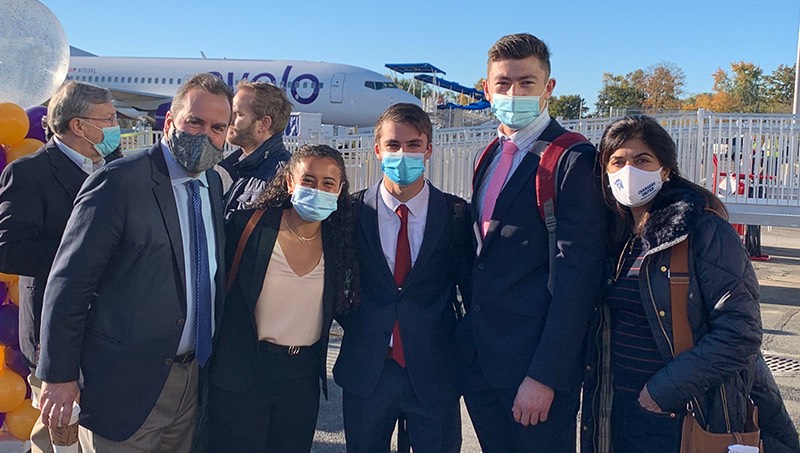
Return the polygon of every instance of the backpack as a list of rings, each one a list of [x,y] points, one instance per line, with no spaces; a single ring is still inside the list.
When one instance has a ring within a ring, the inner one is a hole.
[[[540,159],[535,178],[537,205],[540,216],[546,226],[548,233],[548,242],[550,262],[550,269],[553,270],[553,264],[556,254],[556,232],[557,220],[555,216],[558,180],[558,169],[562,159],[566,152],[579,145],[592,143],[578,132],[565,132],[552,142],[537,141],[536,143],[544,142],[546,146],[540,155]],[[498,140],[496,137],[481,154],[476,161],[475,167],[476,171],[490,155]],[[552,291],[552,271],[548,280],[548,288]],[[537,148],[534,143],[534,153]]]

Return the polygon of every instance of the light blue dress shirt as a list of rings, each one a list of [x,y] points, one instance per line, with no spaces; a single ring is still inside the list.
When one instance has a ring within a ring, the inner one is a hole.
[[[189,175],[181,165],[177,163],[169,150],[166,143],[162,139],[161,146],[167,166],[175,199],[180,226],[186,276],[186,320],[177,352],[178,356],[195,350],[195,285],[194,249],[192,227],[193,212],[190,190],[188,183],[192,178],[200,181],[200,192],[206,237],[208,241],[209,267],[209,277],[211,286],[212,332],[214,328],[214,315],[216,291],[214,278],[217,270],[216,249],[216,235],[214,229],[209,188],[205,172],[201,173],[197,178]]]

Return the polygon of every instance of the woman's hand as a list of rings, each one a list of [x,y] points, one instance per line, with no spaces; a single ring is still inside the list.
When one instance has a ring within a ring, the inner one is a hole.
[[[641,407],[646,410],[650,412],[659,413],[664,413],[657,403],[654,401],[649,393],[646,385],[641,391],[639,395],[638,401]]]

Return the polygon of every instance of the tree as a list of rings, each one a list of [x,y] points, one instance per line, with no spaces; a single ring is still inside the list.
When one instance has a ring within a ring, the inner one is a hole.
[[[575,95],[553,96],[548,102],[548,112],[553,117],[560,117],[566,119],[577,119],[585,115],[589,111],[588,107],[584,107],[586,101],[576,94]]]
[[[718,111],[757,113],[767,106],[766,98],[763,92],[763,70],[758,66],[748,62],[736,62],[731,64],[732,76],[720,68],[713,74],[714,80],[714,90],[719,97],[714,103],[723,109]]]
[[[433,91],[429,85],[415,79],[403,78],[393,75],[386,75],[390,77],[397,86],[412,94],[418,98],[423,99],[432,96]]]
[[[791,113],[793,105],[794,82],[796,70],[795,65],[791,66],[779,65],[773,73],[765,77],[765,85],[764,94],[767,107],[766,111],[777,113]]]
[[[683,93],[686,76],[682,69],[669,62],[661,62],[642,71],[638,70],[630,74],[630,81],[645,97],[641,106],[646,109],[654,109],[675,110],[680,108],[682,103],[680,97]]]
[[[644,93],[634,86],[630,79],[639,76],[631,73],[627,76],[616,75],[609,73],[603,73],[603,86],[598,96],[597,104],[597,114],[600,116],[608,116],[611,108],[629,108],[638,109],[642,108],[645,97]]]

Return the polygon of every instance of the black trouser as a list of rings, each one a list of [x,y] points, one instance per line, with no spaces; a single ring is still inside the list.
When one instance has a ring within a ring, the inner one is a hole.
[[[311,450],[319,408],[320,385],[318,368],[320,361],[318,347],[310,347],[294,357],[261,348],[257,365],[258,372],[254,386],[244,393],[232,392],[211,384],[209,390],[208,410],[211,450],[215,452],[284,453],[306,453]]]
[[[682,415],[659,414],[650,412],[641,407],[638,401],[638,395],[617,392],[614,396],[611,421],[612,441],[613,451],[617,453],[677,453],[680,447]]]

